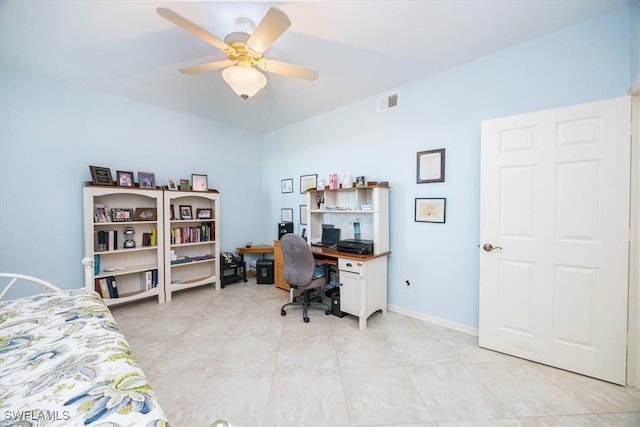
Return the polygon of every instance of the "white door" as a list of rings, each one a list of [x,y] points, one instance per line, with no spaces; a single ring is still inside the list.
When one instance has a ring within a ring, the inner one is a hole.
[[[482,122],[481,171],[481,193],[479,346],[620,384],[625,384],[629,230],[630,145],[631,98],[625,97]]]

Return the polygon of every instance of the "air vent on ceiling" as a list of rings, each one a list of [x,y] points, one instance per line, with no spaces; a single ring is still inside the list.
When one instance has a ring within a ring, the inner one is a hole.
[[[399,96],[397,92],[392,94],[386,95],[378,99],[378,111],[384,111],[395,108],[399,107]]]

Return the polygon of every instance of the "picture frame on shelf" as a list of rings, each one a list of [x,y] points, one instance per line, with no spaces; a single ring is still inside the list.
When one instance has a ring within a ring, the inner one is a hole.
[[[415,198],[415,222],[446,223],[446,198]]]
[[[281,193],[293,193],[293,178],[290,178],[286,179],[282,179],[281,182]]]
[[[207,175],[201,174],[192,174],[191,183],[193,192],[194,191],[200,192],[204,192],[208,191]]]
[[[333,190],[338,189],[340,185],[338,173],[333,173],[329,175],[329,189]]]
[[[341,188],[351,188],[352,186],[352,180],[351,173],[342,173],[341,176],[341,183],[340,181]]]
[[[306,225],[307,223],[307,205],[300,205],[299,210],[300,208],[300,224],[302,225]]]
[[[129,171],[118,171],[120,170],[116,171],[117,181],[117,185],[121,187],[133,187],[135,183],[134,176],[133,172]]]
[[[143,208],[135,208],[135,221],[157,221],[157,208],[153,207],[145,207]]]
[[[97,185],[112,186],[114,185],[110,168],[99,166],[89,165],[93,185]]]
[[[94,208],[94,222],[99,223],[109,222],[110,221],[110,217],[107,209],[105,205],[96,205]]]
[[[213,211],[211,208],[197,208],[196,213],[197,219],[212,219]]]
[[[310,174],[308,175],[304,175],[300,176],[300,194],[304,194],[309,190],[316,189],[317,185],[317,174]]]
[[[134,220],[134,210],[131,208],[111,208],[111,222],[129,222]]]
[[[181,205],[179,206],[180,212],[180,219],[184,220],[188,220],[193,219],[192,212],[192,206],[190,205]]]
[[[423,151],[417,152],[417,183],[426,183],[445,182],[445,148],[432,150]]]
[[[140,172],[139,170],[138,175],[138,179],[139,187],[142,188],[152,189],[156,187],[155,178],[155,174],[150,172]]]
[[[168,185],[167,186],[168,190],[175,191],[179,190],[175,179],[173,178],[169,178],[167,182]]]
[[[190,183],[189,179],[180,179],[180,191],[190,191],[191,189]]]
[[[281,211],[281,222],[293,222],[293,209],[291,208],[282,208]]]
[[[356,188],[357,187],[365,187],[366,185],[365,180],[365,176],[357,176],[355,179]]]

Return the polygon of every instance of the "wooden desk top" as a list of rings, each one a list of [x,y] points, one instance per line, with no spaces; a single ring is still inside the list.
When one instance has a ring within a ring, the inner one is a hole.
[[[262,244],[260,245],[253,245],[250,247],[241,247],[237,248],[238,252],[245,254],[248,253],[273,253],[275,248],[271,245]]]
[[[363,255],[350,253],[328,248],[316,246],[311,246],[312,253],[314,254],[314,257],[323,257],[333,259],[341,258],[362,261],[367,261],[376,258],[389,255],[390,253],[389,251],[378,254],[365,254]]]

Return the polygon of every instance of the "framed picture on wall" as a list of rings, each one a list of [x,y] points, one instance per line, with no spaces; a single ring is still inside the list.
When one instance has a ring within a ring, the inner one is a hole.
[[[445,148],[433,150],[423,151],[417,153],[417,183],[424,183],[445,182]]]
[[[317,174],[310,174],[308,175],[304,175],[300,177],[300,193],[303,194],[307,192],[308,190],[312,189],[316,189],[317,185]]]
[[[300,205],[300,224],[304,225],[307,224],[307,205]]]
[[[446,215],[446,198],[415,198],[415,222],[445,223]]]
[[[281,193],[292,193],[293,191],[293,178],[289,178],[287,179],[282,179],[281,182]]]
[[[281,222],[293,222],[293,209],[289,208],[282,208],[281,211]]]

